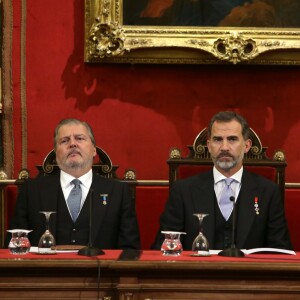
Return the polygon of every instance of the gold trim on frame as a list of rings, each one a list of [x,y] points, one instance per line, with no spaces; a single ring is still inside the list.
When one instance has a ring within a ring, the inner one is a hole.
[[[85,0],[85,62],[100,63],[161,63],[184,64],[213,64],[217,63],[238,64],[267,64],[300,65],[300,29],[296,28],[290,29],[237,27],[233,28],[221,27],[211,27],[147,26],[135,26],[123,25],[123,0]]]

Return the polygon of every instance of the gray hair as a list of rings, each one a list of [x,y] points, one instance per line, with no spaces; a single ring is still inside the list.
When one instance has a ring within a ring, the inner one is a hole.
[[[91,127],[87,122],[78,120],[79,119],[71,118],[67,118],[69,119],[64,119],[60,121],[58,125],[56,127],[54,133],[54,148],[56,148],[58,132],[61,127],[65,125],[71,124],[82,125],[87,129],[89,136],[94,146],[96,147],[96,142],[95,140],[93,131]]]

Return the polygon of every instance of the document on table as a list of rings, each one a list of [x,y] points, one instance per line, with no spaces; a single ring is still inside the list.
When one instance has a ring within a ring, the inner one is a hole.
[[[276,248],[255,248],[251,249],[241,249],[242,252],[246,255],[258,253],[279,253],[283,254],[296,255],[295,251],[291,250],[282,249]],[[223,250],[210,250],[210,254],[215,255],[216,255]]]
[[[55,251],[58,253],[77,253],[79,249],[59,249],[59,248]],[[31,253],[35,253],[39,254],[38,249],[38,247],[31,247],[29,252]]]

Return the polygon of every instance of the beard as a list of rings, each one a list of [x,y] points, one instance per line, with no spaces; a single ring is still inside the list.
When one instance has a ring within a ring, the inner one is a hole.
[[[245,153],[241,153],[239,156],[235,156],[231,155],[227,152],[223,152],[216,157],[212,157],[212,159],[215,165],[219,167],[221,169],[225,171],[228,171],[233,168],[239,163],[243,160],[244,154]],[[222,160],[223,157],[230,157],[231,159],[230,161]]]
[[[71,169],[78,169],[83,167],[84,166],[84,162],[80,162],[70,161],[72,162],[67,162],[64,164],[66,168]]]
[[[67,172],[70,171],[78,170],[82,169],[82,170],[90,167],[93,163],[93,158],[86,158],[88,157],[83,158],[80,153],[76,150],[73,150],[65,157],[61,159],[62,160],[57,159],[57,163],[60,168],[61,169]],[[75,160],[73,159],[69,159],[70,156],[75,153],[81,156],[80,157]]]
[[[64,168],[64,169],[71,170],[80,169],[84,169],[88,166],[91,166],[93,163],[93,159],[85,159],[87,160],[77,161],[66,161],[62,164]]]

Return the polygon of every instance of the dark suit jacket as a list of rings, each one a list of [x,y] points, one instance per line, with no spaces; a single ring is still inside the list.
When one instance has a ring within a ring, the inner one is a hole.
[[[292,248],[290,240],[281,197],[278,185],[267,179],[253,173],[247,172],[244,168],[241,189],[238,197],[238,201],[236,241],[236,246],[241,249],[247,249],[261,247],[269,247],[289,249]],[[179,231],[188,233],[181,236],[182,243],[185,250],[190,250],[193,242],[198,233],[198,220],[192,213],[206,213],[210,215],[204,218],[203,227],[204,235],[209,239],[210,249],[214,249],[215,229],[215,205],[218,205],[216,199],[214,188],[213,170],[189,178],[176,181],[171,188],[169,198],[160,220],[160,228],[152,248],[156,249],[160,249],[163,239],[160,230]],[[256,214],[254,207],[254,198],[258,197],[259,214]]]
[[[140,240],[134,202],[129,191],[127,184],[121,182],[116,180],[105,179],[97,175],[93,174],[93,178],[91,187],[94,191],[92,205],[93,209],[92,216],[92,244],[103,249],[123,249],[127,248],[140,249]],[[58,195],[61,191],[60,180],[59,174],[26,180],[22,186],[21,186],[12,220],[10,226],[11,229],[28,229],[32,230],[29,236],[32,246],[36,246],[41,236],[45,230],[45,218],[39,211],[56,211]],[[100,194],[108,194],[107,205],[103,204]],[[55,221],[51,228],[52,233],[55,234],[56,226]],[[7,237],[6,245],[7,247],[10,237]],[[90,201],[87,197],[86,201]],[[53,220],[57,220],[54,216]]]

